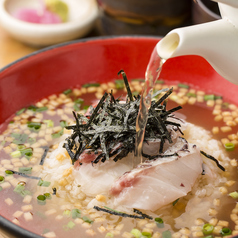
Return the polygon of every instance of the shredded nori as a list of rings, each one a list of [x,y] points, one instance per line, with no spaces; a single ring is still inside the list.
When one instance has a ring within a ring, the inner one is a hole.
[[[218,167],[219,168],[223,171],[225,171],[225,169],[219,162],[219,161],[212,156],[208,154],[203,151],[200,151],[200,153],[209,159],[213,160],[217,165]]]
[[[43,165],[48,152],[49,151],[49,147],[43,147],[44,151],[43,155],[42,156],[40,161],[40,165]]]
[[[153,218],[147,215],[136,209],[134,209],[134,212],[140,215],[141,216],[130,214],[126,214],[128,213],[120,212],[112,209],[97,207],[99,206],[94,206],[93,208],[98,211],[100,211],[105,212],[110,214],[119,216],[124,217],[126,217],[138,219],[144,219],[146,218],[152,220]]]
[[[125,73],[122,69],[118,74],[122,74],[127,92],[127,97],[126,101],[122,101],[118,98],[114,99],[113,92],[109,93],[105,93],[95,108],[91,108],[90,115],[83,115],[73,112],[76,124],[71,126],[66,126],[66,129],[70,129],[73,130],[72,135],[67,138],[64,147],[71,158],[73,164],[85,150],[98,154],[96,158],[92,161],[92,165],[98,163],[99,161],[104,162],[113,156],[115,162],[122,159],[135,150],[136,120],[139,111],[140,99],[141,99],[140,95],[133,96]],[[172,113],[182,108],[179,106],[169,110],[166,109],[168,96],[173,92],[173,88],[170,89],[163,89],[157,92],[156,95],[163,93],[165,94],[156,101],[152,101],[148,117],[147,125],[145,129],[145,138],[160,139],[161,143],[160,149],[157,157],[163,157],[163,146],[166,140],[172,143],[171,135],[167,128],[167,125],[171,125],[179,129],[180,124],[167,120],[171,117],[174,118]]]
[[[27,175],[27,174],[15,171],[11,170],[7,170],[10,171],[14,174],[24,177],[32,179],[41,180],[41,178],[39,177]]]

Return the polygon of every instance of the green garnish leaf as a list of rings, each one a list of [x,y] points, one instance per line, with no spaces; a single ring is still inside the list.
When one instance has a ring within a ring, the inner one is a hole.
[[[169,230],[165,230],[167,231],[162,232],[162,237],[165,238],[171,238],[172,236],[170,231]]]
[[[231,142],[230,142],[228,143],[227,143],[224,145],[227,152],[228,151],[233,151],[235,148],[235,144]]]
[[[63,226],[63,228],[65,231],[69,231],[68,230],[73,228],[75,225],[75,223],[71,221],[69,221],[68,224]]]
[[[229,196],[233,198],[234,199],[238,199],[238,192],[236,191],[229,193]]]
[[[5,179],[4,176],[0,176],[0,183],[3,183]]]
[[[54,126],[54,122],[51,120],[43,120],[43,121],[47,126],[48,127],[53,127]]]
[[[156,218],[154,219],[158,228],[164,228],[164,223],[163,219],[158,217],[159,218]]]
[[[214,230],[214,226],[208,223],[206,223],[205,225],[204,223],[202,230],[204,235],[208,235],[212,234],[213,230]]]
[[[134,236],[134,237],[139,238],[143,235],[142,234],[139,230],[134,228],[135,229],[132,229],[130,233]]]
[[[42,112],[48,110],[48,108],[46,107],[38,107],[34,105],[30,105],[27,109],[35,112]]]
[[[39,131],[41,127],[41,123],[37,122],[28,122],[27,125],[28,123],[28,127],[31,131],[35,131],[35,132]]]
[[[206,101],[211,100],[215,100],[215,95],[204,95],[204,100]]]
[[[179,88],[184,88],[189,89],[189,85],[180,83],[178,85]]]
[[[19,115],[22,114],[25,110],[27,108],[23,108],[21,109],[15,113],[17,114],[15,115]]]
[[[63,94],[67,95],[71,93],[72,91],[72,89],[68,89],[64,91]]]
[[[162,80],[158,80],[157,79],[156,84],[164,84],[164,81]]]
[[[21,153],[18,149],[17,151],[10,152],[12,153],[10,154],[13,158],[17,158],[21,157],[22,154]]]
[[[124,80],[115,80],[115,83],[116,89],[123,89],[125,87],[124,82]]]
[[[25,185],[21,184],[17,184],[17,185],[14,189],[13,191],[17,193],[21,194],[25,188]]]
[[[40,179],[37,185],[40,186],[45,187],[49,187],[51,183],[52,182],[41,180]]]
[[[142,232],[142,236],[147,238],[151,238],[152,236],[153,235],[149,232]]]
[[[94,87],[99,87],[100,85],[100,83],[90,83],[82,85],[83,88]]]
[[[32,167],[19,167],[19,172],[22,173],[27,174],[31,174],[32,170]]]
[[[67,126],[67,122],[63,120],[60,121],[60,125],[63,129],[64,128]]]
[[[231,229],[230,229],[226,227],[225,227],[223,228],[222,228],[221,232],[220,232],[222,236],[227,236],[232,234],[232,233]]]
[[[47,204],[46,203],[46,197],[43,195],[39,195],[38,194],[37,199],[38,204],[43,205]]]
[[[112,233],[107,233],[105,236],[105,238],[113,238],[114,236],[114,234]]]
[[[5,170],[5,174],[8,175],[13,175],[14,174],[13,171],[9,170]]]
[[[179,198],[177,199],[172,203],[174,207],[176,205],[179,200]]]
[[[73,219],[80,218],[81,216],[81,211],[78,209],[72,209],[71,214]]]
[[[25,144],[27,142],[28,136],[27,134],[12,133],[11,132],[11,137],[12,137],[14,138],[13,143],[16,144]]]
[[[93,223],[93,220],[92,220],[86,216],[84,216],[83,218],[82,216],[83,221],[88,223],[91,224]]]
[[[52,197],[50,193],[44,193],[44,196],[47,197],[45,198],[50,200]]]
[[[58,132],[51,134],[52,138],[55,139],[61,137],[63,134],[63,129]]]

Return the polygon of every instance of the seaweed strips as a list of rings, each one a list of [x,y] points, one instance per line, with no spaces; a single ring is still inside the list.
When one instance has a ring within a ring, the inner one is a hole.
[[[115,162],[125,157],[130,153],[135,151],[136,119],[139,111],[140,99],[141,99],[140,95],[134,97],[131,91],[125,72],[122,70],[117,74],[122,74],[127,92],[127,97],[125,101],[120,100],[120,98],[115,99],[112,91],[109,93],[105,93],[95,108],[90,107],[90,115],[80,115],[73,112],[76,122],[76,124],[72,126],[67,126],[66,129],[74,130],[71,136],[67,138],[64,146],[70,156],[73,164],[83,152],[93,153],[98,156],[91,162],[96,165],[99,161],[104,162],[112,157]],[[145,131],[145,141],[152,138],[161,140],[160,152],[160,158],[163,151],[163,144],[167,139],[171,144],[172,142],[171,136],[166,126],[172,123],[172,124],[179,129],[180,124],[169,121],[168,118],[173,116],[172,113],[182,108],[181,105],[170,110],[166,110],[167,100],[168,96],[173,92],[173,88],[170,89],[162,89],[152,96],[156,97],[162,93],[164,94],[157,100],[152,102],[148,117],[147,125]],[[146,158],[150,159],[150,155],[143,154]]]

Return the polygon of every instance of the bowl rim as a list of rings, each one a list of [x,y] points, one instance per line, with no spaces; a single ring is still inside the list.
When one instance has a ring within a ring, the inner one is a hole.
[[[129,39],[127,40],[133,39],[150,40],[158,40],[162,38],[158,36],[142,35],[123,35],[121,36],[105,36],[89,37],[62,43],[50,46],[44,48],[36,51],[20,58],[12,62],[1,68],[0,69],[0,77],[1,79],[1,74],[11,69],[11,68],[27,59],[43,53],[47,51],[51,51],[56,49],[70,45],[81,43],[92,42],[108,40]],[[8,232],[12,235],[19,238],[42,238],[42,236],[36,234],[21,227],[5,218],[0,214],[0,228],[4,230],[2,231]]]
[[[111,36],[96,36],[83,38],[81,39],[73,40],[49,46],[43,48],[35,51],[22,57],[21,57],[6,65],[1,68],[0,69],[0,74],[4,72],[6,69],[10,68],[16,64],[17,64],[20,62],[24,61],[24,60],[37,55],[43,53],[47,51],[56,50],[54,49],[64,47],[66,46],[81,43],[91,42],[102,40],[109,40],[116,39],[114,40],[121,38],[126,39],[124,38],[131,39],[155,39],[153,40],[157,39],[160,40],[163,36],[143,35],[123,35],[119,36],[113,35]]]

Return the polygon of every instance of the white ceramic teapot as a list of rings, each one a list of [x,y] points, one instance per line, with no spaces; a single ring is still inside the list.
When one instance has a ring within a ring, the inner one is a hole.
[[[238,85],[238,0],[212,0],[218,2],[222,18],[222,19],[207,23],[176,29],[168,33],[156,46],[158,54],[162,58],[167,59],[178,56],[187,55],[199,55],[205,58],[221,76],[233,83]]]

